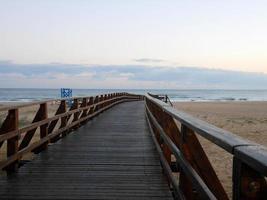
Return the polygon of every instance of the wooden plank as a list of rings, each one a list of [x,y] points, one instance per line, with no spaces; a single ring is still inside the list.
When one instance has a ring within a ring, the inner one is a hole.
[[[3,142],[8,139],[12,138],[15,136],[19,136],[23,133],[30,131],[48,123],[50,123],[49,130],[50,133],[51,131],[54,123],[60,119],[58,118],[62,118],[67,116],[68,118],[74,113],[74,118],[76,118],[75,116],[78,116],[77,118],[79,118],[79,117],[79,113],[83,111],[84,110],[88,109],[92,110],[95,106],[101,104],[101,102],[95,104],[86,106],[86,107],[74,109],[70,109],[68,112],[60,114],[56,114],[56,116],[48,118],[47,119],[35,122],[20,129],[13,131],[4,132],[4,134],[0,135],[0,147],[2,143]],[[116,101],[120,99],[127,99],[124,97],[117,97],[110,100],[106,100],[108,101],[105,103],[110,103]],[[41,104],[48,103],[46,102],[42,102]],[[77,100],[79,99],[74,99],[74,103],[75,101],[75,100],[79,101]],[[36,105],[36,103],[33,104]]]
[[[128,101],[126,100],[121,100],[116,102],[115,102],[102,110],[100,110],[84,118],[82,118],[75,122],[65,127],[55,131],[54,132],[49,134],[44,138],[37,142],[30,145],[26,147],[22,150],[18,151],[18,153],[9,157],[7,160],[0,162],[0,169],[2,169],[20,158],[25,154],[37,148],[46,142],[58,136],[65,131],[67,131],[78,125],[81,122],[85,120],[90,119],[96,116],[103,111],[108,109],[117,104]]]
[[[97,119],[77,130],[75,134],[70,134],[50,147],[46,150],[37,155],[35,160],[24,165],[15,176],[8,178],[0,177],[0,196],[4,199],[93,199],[131,199],[135,200],[140,199],[173,199],[172,195],[164,176],[161,172],[159,158],[145,122],[144,109],[144,103],[139,101],[124,103],[118,105],[98,116]],[[115,102],[109,106],[114,105],[119,102]],[[100,112],[107,108],[103,108]]]

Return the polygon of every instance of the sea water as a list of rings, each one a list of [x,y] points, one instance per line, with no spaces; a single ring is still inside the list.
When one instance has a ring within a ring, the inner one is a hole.
[[[182,90],[146,89],[73,89],[73,96],[77,96],[81,97],[86,96],[92,96],[100,94],[110,93],[117,92],[125,92],[137,94],[145,94],[148,92],[155,94],[167,94],[172,101],[267,101],[267,90]],[[0,102],[26,102],[42,100],[50,99],[55,98],[60,98],[60,89],[20,89],[0,88]]]

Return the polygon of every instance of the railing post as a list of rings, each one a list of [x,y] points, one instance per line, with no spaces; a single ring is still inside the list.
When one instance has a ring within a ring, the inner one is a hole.
[[[88,105],[88,101],[87,103],[88,99],[87,98],[83,98],[82,105],[81,103],[81,108],[83,108],[87,106]],[[86,110],[83,110],[80,118],[83,118],[87,116],[87,113],[88,109],[84,109]],[[81,121],[81,124],[85,124],[86,122],[87,121],[83,121],[82,123]]]
[[[94,98],[92,97],[90,97],[88,105],[90,105],[90,106],[94,104]],[[89,114],[93,114],[94,110],[94,107],[91,107],[89,111]]]
[[[72,110],[78,109],[79,105],[78,99],[74,99],[73,102],[74,100],[73,105],[72,109],[74,109]],[[79,118],[79,114],[81,114],[77,111],[76,113],[75,111],[73,118],[73,122],[77,121]]]
[[[75,110],[79,108],[79,101],[76,97],[74,100],[73,98],[73,103],[71,109],[70,107],[70,111],[73,110]],[[78,111],[76,112],[74,112],[73,117],[73,119],[71,123],[73,123],[79,120],[80,112]],[[75,125],[77,126],[72,127],[72,130],[74,130],[78,128],[79,126],[80,125]],[[71,117],[70,115],[69,118]]]
[[[184,171],[181,168],[180,175],[179,184],[181,191],[183,191],[184,194],[186,198],[187,199],[189,200],[194,199],[196,194],[193,193],[193,187],[192,183],[189,178],[185,175]],[[183,155],[190,164],[192,164],[192,159],[190,153],[187,148],[183,148],[185,147],[184,143],[186,143],[186,134],[192,134],[187,132],[189,131],[188,128],[184,125],[182,123],[181,128],[180,145],[180,149],[183,154]]]
[[[44,104],[40,104],[39,108],[32,122],[33,123],[41,121],[47,118],[47,107],[46,103],[42,103]],[[19,150],[20,150],[28,146],[30,143],[33,137],[34,136],[37,129],[37,128],[34,129],[27,132],[26,133],[19,146]],[[41,135],[41,132],[40,133]]]
[[[67,107],[66,102],[66,100],[61,100],[59,107],[56,113],[56,115],[62,114],[66,112]],[[52,121],[49,126],[48,129],[48,134],[52,133],[58,121],[58,119],[53,121]],[[62,128],[66,126],[67,122],[67,115],[66,117],[62,117],[61,119],[61,123],[60,128]],[[57,141],[59,138],[60,140],[60,135],[55,136],[54,138],[50,139],[50,142],[53,143]]]
[[[207,156],[200,143],[193,130],[189,129],[189,128],[182,124],[181,129],[181,147],[180,147],[182,152],[185,157],[203,180],[210,190],[218,199],[222,199],[225,200],[229,199],[225,191],[214,170]]]
[[[1,128],[1,133],[3,132],[7,132],[11,131],[18,130],[19,126],[19,116],[18,109],[8,110],[8,115],[5,120]],[[12,138],[7,140],[7,157],[9,157],[15,155],[18,151],[18,136],[16,136]],[[8,173],[16,172],[18,168],[18,159],[12,163],[5,168],[5,169],[7,172]]]
[[[65,116],[61,118],[61,122],[60,129],[66,127],[67,125],[67,116]],[[66,100],[64,100],[62,104],[63,104],[62,109],[63,107],[63,113],[66,113],[67,111],[67,107]],[[67,135],[68,131],[64,131],[62,134],[62,137],[65,137]]]
[[[103,95],[101,95],[100,98],[100,102],[104,102],[103,101]],[[104,106],[103,103],[100,104],[100,108],[101,110]]]
[[[83,108],[87,106],[87,98],[83,98],[81,106],[81,108]],[[81,118],[85,117],[87,114],[87,109],[86,109],[82,111]]]
[[[234,155],[233,162],[233,176],[232,174],[233,182],[233,200],[248,200],[265,199],[267,196],[267,184],[265,179],[264,176],[250,167],[235,156]]]
[[[99,102],[99,97],[97,95],[94,100],[94,104],[96,104]],[[96,105],[94,111],[95,112],[99,110],[99,106],[97,105]]]
[[[44,103],[40,105],[40,120],[44,120],[48,118],[48,114],[47,103]],[[48,134],[48,122],[47,124],[41,125],[40,128],[40,139],[41,139],[47,136]],[[32,151],[35,153],[38,153],[44,150],[48,147],[48,142],[46,142]]]
[[[104,100],[105,102],[108,98],[107,94],[105,94],[104,96]],[[106,107],[107,105],[106,101],[103,105],[103,107]]]

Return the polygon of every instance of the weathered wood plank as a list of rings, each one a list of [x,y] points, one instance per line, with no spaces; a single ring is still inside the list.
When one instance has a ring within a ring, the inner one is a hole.
[[[145,120],[144,103],[140,102],[129,102],[120,104],[105,112],[79,129],[73,134],[69,134],[51,146],[46,150],[37,155],[35,160],[26,164],[18,172],[7,178],[2,176],[0,179],[0,193],[1,199],[90,199],[172,199],[172,195],[161,169],[159,159]]]

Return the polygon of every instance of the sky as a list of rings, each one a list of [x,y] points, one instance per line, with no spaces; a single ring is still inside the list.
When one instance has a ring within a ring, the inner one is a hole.
[[[267,89],[267,1],[233,0],[190,0],[184,1],[174,0],[46,0],[0,0],[0,87],[59,87],[67,84],[71,87],[87,88],[86,83],[92,83],[87,87],[106,88],[156,88],[262,88]],[[182,78],[184,83],[178,80]],[[226,79],[233,76],[231,80]],[[125,82],[122,86],[121,81]]]

